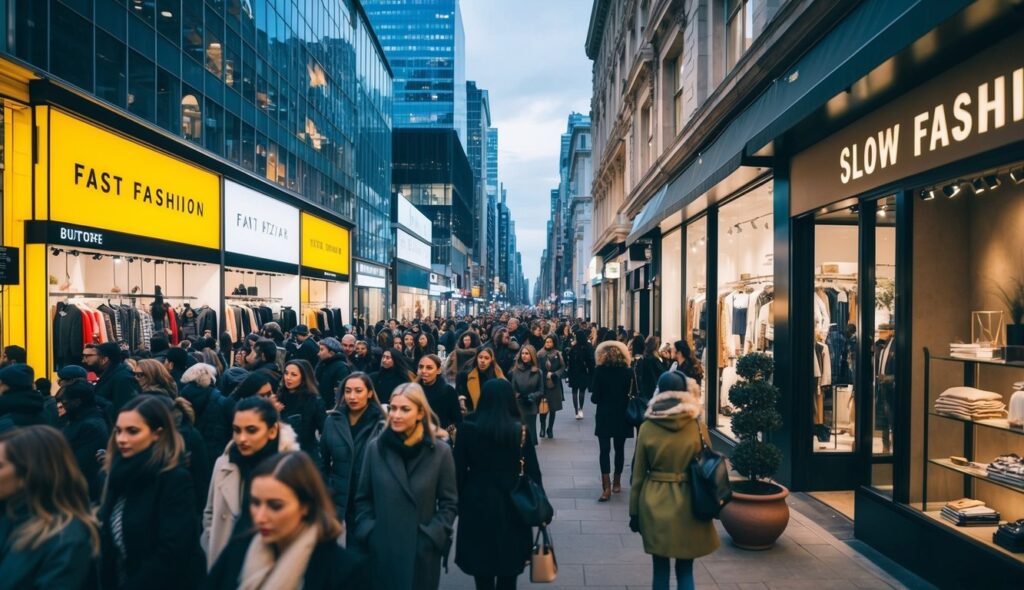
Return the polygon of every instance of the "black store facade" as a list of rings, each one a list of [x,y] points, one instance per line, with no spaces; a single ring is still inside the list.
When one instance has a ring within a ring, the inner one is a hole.
[[[1024,362],[951,357],[950,343],[977,341],[986,328],[1003,346],[1007,333],[989,311],[1006,309],[998,293],[1024,274],[1024,14],[1007,2],[862,2],[745,109],[637,216],[627,244],[654,242],[658,260],[653,305],[656,333],[688,339],[709,369],[704,387],[714,443],[725,451],[734,444],[728,396],[736,357],[754,350],[773,354],[785,425],[771,436],[786,457],[777,478],[795,491],[833,492],[826,501],[854,520],[855,535],[941,587],[1020,587],[1024,556],[993,543],[996,526],[958,527],[940,516],[944,504],[965,497],[983,501],[1008,522],[1024,518],[1024,483],[994,476],[983,467],[999,457],[1024,450],[1024,431],[1000,417],[950,415],[935,404],[950,387],[969,386],[998,394],[997,404],[1009,404],[1015,382],[1024,381]],[[975,463],[965,467],[950,463],[955,455]]]

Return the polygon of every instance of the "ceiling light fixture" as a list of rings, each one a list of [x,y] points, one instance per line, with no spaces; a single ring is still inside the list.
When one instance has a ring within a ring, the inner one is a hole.
[[[1009,171],[1009,178],[1016,184],[1020,184],[1024,183],[1024,167],[1017,167],[1019,168],[1014,168]]]
[[[993,174],[988,175],[984,176],[984,181],[987,186],[988,190],[996,190],[1001,185],[1001,181],[997,175]]]
[[[925,189],[921,191],[920,196],[921,201],[930,201],[935,199],[937,195],[934,188],[928,188],[930,189]]]
[[[730,235],[734,234],[733,233],[733,227],[730,227],[727,233]]]
[[[976,195],[983,193],[987,190],[987,186],[982,178],[974,178],[971,182],[971,186],[973,190]]]
[[[737,231],[737,233],[742,233],[742,226],[741,228],[739,224],[736,224],[735,227]]]
[[[947,198],[952,199],[959,195],[961,191],[961,181],[957,181],[943,187],[943,192]]]
[[[165,18],[173,18],[173,14],[171,11],[167,10],[162,10],[160,13],[161,16]]]

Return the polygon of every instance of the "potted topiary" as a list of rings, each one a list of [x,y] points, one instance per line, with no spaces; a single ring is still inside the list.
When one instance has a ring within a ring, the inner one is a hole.
[[[722,509],[720,517],[735,546],[745,549],[761,550],[770,548],[786,528],[789,518],[789,510],[786,500],[789,492],[787,488],[770,480],[782,461],[781,451],[766,440],[768,434],[781,426],[782,418],[778,409],[779,391],[771,382],[774,366],[773,358],[763,353],[749,353],[738,360],[736,370],[741,379],[729,389],[729,398],[737,409],[732,418],[732,430],[740,440],[730,459],[734,470],[747,479],[734,482],[732,500]]]

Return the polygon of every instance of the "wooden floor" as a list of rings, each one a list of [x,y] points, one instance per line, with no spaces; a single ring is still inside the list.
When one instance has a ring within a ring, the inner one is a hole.
[[[852,520],[854,519],[854,491],[808,492],[809,495],[824,503]]]

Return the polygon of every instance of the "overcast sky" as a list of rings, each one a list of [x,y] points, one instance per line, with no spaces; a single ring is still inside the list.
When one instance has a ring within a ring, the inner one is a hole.
[[[518,247],[523,257],[524,274],[530,282],[531,293],[539,272],[540,257],[546,243],[546,223],[549,217],[550,190],[558,186],[558,161],[561,134],[565,132],[568,114],[573,111],[589,114],[590,107],[592,62],[585,55],[584,46],[593,0],[460,0],[466,37],[467,80],[474,80],[489,93],[493,126],[499,128],[499,179],[507,188],[509,205],[516,223]]]

